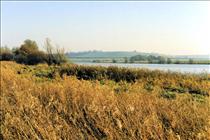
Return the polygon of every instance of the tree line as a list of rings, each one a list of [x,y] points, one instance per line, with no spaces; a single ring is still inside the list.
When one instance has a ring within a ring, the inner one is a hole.
[[[138,55],[134,56],[130,58],[130,62],[141,61],[146,61],[150,63],[161,63],[159,64],[170,63],[168,64],[172,63],[171,59],[169,58],[163,57],[165,56],[161,56],[147,55],[149,56],[145,55]]]
[[[50,65],[54,64],[59,65],[63,63],[67,62],[67,58],[66,58],[64,49],[63,48],[55,47],[52,44],[50,40],[51,39],[46,39],[44,49],[45,47],[45,51],[43,51],[39,50],[39,48],[36,42],[32,40],[28,39],[23,42],[23,43],[20,47],[9,49],[11,48],[5,47],[1,47],[0,52],[0,60],[3,61],[15,61],[18,63],[24,64],[33,65],[41,63],[46,63],[49,65]]]
[[[130,63],[134,63],[140,61],[151,63],[164,64],[183,64],[181,63],[193,64],[197,62],[194,62],[194,60],[190,58],[190,59],[187,60],[189,61],[181,61],[177,59],[175,60],[171,60],[173,59],[164,56],[160,56],[148,55],[138,55],[134,56],[129,59]],[[125,62],[127,62],[129,61],[125,59]]]

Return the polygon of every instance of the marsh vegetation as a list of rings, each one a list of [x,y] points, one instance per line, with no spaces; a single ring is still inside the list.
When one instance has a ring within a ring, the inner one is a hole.
[[[210,133],[210,101],[209,97],[210,91],[210,74],[205,74],[201,75],[176,73],[157,71],[151,71],[144,69],[131,69],[112,67],[107,68],[103,67],[81,66],[70,64],[54,65],[48,66],[47,64],[31,65],[25,65],[12,62],[1,61],[1,97],[0,95],[1,108],[0,112],[1,116],[1,136],[5,139],[209,139]]]

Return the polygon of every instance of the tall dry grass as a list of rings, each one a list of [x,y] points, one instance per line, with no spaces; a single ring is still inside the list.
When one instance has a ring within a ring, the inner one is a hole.
[[[153,78],[142,77],[134,82],[130,83],[125,81],[118,82],[106,79],[96,80],[78,80],[78,76],[66,76],[60,77],[59,68],[48,67],[47,65],[29,66],[21,65],[11,62],[1,62],[1,92],[0,101],[1,105],[0,114],[1,118],[0,136],[5,139],[91,139],[131,139],[135,140],[144,139],[142,140],[151,139],[178,139],[210,139],[210,107],[209,90],[210,84],[208,76],[204,78],[200,76],[181,76],[177,74],[169,73],[161,73],[157,75],[154,74]],[[197,92],[189,92],[190,87],[195,91],[197,90],[207,93],[203,95],[198,95]],[[53,71],[53,76],[48,75]]]

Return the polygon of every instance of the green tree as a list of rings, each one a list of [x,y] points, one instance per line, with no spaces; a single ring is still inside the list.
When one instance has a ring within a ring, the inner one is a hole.
[[[20,53],[24,54],[22,55],[27,55],[32,53],[38,51],[38,46],[36,42],[29,39],[27,39],[27,41],[26,39],[22,45],[21,44],[19,51],[20,49]]]
[[[135,60],[131,58],[130,61],[130,63],[134,63],[135,61]]]
[[[36,51],[32,53],[31,52],[28,56],[27,54],[27,64],[32,65],[39,64],[37,63],[42,63],[46,62],[46,54],[44,52],[40,51]]]
[[[126,56],[124,59],[124,63],[128,63],[128,58]]]
[[[114,59],[112,59],[112,63],[116,63],[117,61]]]
[[[171,64],[172,62],[173,61],[169,58],[167,58],[167,64]]]
[[[194,61],[191,57],[189,60],[189,64],[193,64],[194,62]]]
[[[46,60],[46,56],[44,52],[40,51],[39,51],[37,43],[34,41],[28,39],[26,40],[25,40],[23,44],[19,47],[21,48],[16,48],[14,51],[15,57],[15,61],[19,63],[22,63],[32,65],[40,63],[44,63]]]
[[[158,58],[157,58],[159,63],[162,64],[166,63],[166,58],[162,56],[158,56]]]
[[[175,63],[176,64],[180,64],[181,63],[180,60],[176,60]]]

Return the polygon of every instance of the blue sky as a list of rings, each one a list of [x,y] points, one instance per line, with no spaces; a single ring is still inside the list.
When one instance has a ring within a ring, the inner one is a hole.
[[[102,50],[107,51],[117,50],[120,51],[131,51],[135,50],[143,52],[154,52],[166,54],[210,54],[210,2],[205,1],[199,2],[156,2],[154,1],[144,2],[65,2],[37,2],[2,2],[1,15],[1,23],[2,45],[7,45],[11,47],[18,46],[26,39],[36,40],[41,49],[44,45],[45,38],[50,38],[54,44],[58,44],[60,47],[64,47],[66,51]]]

